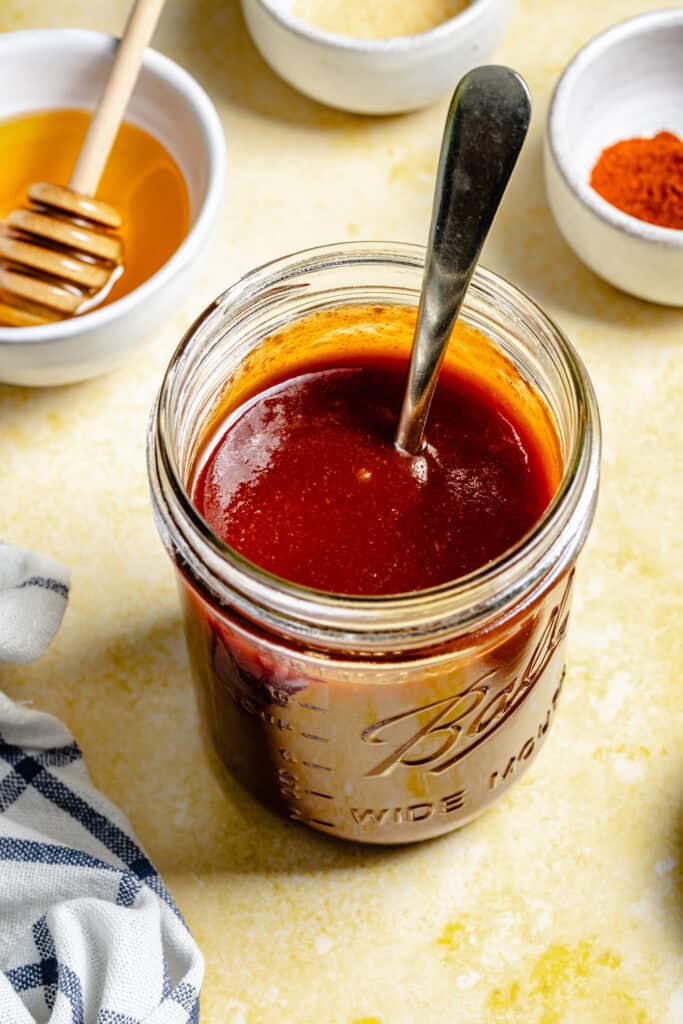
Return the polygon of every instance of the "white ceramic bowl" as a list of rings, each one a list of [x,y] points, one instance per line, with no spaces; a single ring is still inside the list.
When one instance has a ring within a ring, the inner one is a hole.
[[[192,225],[184,241],[163,267],[135,290],[114,303],[77,318],[35,328],[0,328],[0,382],[38,386],[69,383],[105,373],[124,361],[177,302],[189,286],[216,222],[224,190],[226,154],[222,127],[211,100],[193,78],[173,61],[149,49],[125,118],[151,132],[170,151],[180,167],[188,187]],[[0,119],[43,108],[93,107],[110,65],[115,43],[114,38],[95,32],[75,30],[31,30],[0,35]]]
[[[431,30],[416,35],[365,41],[323,31],[288,13],[292,0],[242,0],[244,15],[253,40],[264,58],[279,75],[303,93],[330,106],[365,114],[390,114],[421,108],[452,90],[465,72],[489,59],[504,35],[513,10],[513,0],[474,0],[458,15]]]
[[[683,8],[643,15],[617,25],[590,41],[567,67],[556,88],[547,123],[545,164],[548,201],[561,231],[580,259],[598,274],[627,293],[662,304],[683,305],[683,230],[659,227],[619,211],[592,189],[589,183],[591,172],[603,148],[620,140],[638,136],[652,136],[664,128],[683,138]]]

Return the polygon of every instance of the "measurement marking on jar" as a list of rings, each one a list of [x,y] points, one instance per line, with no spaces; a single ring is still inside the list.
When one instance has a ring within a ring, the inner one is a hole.
[[[297,701],[298,705],[303,708],[316,712],[327,713],[328,709],[323,707],[318,706],[307,702],[301,701]]]
[[[308,733],[302,731],[301,736],[304,738],[312,741],[326,744],[329,743],[329,739],[323,737]]]
[[[328,772],[332,772],[333,770],[331,767],[322,765],[317,763],[307,761],[303,761],[303,764],[307,767],[324,771]]]
[[[310,789],[303,791],[309,795],[329,800],[333,800],[333,796],[329,794],[314,790]]]
[[[294,806],[290,806],[289,813],[292,820],[305,824],[312,825],[318,825],[327,828],[333,829],[336,827],[335,823],[319,818],[310,817],[305,815],[301,807],[295,804]]]

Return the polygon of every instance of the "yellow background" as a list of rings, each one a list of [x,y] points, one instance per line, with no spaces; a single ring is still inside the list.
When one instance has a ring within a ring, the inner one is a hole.
[[[207,957],[203,1024],[480,1024],[485,1021],[533,1024],[677,1024],[683,1020],[683,651],[682,314],[621,295],[581,266],[558,235],[543,196],[541,141],[545,111],[554,82],[568,59],[595,32],[624,17],[670,4],[632,0],[569,3],[523,0],[499,59],[518,68],[528,79],[536,103],[533,130],[485,253],[485,263],[527,289],[568,332],[589,366],[601,404],[605,437],[603,489],[597,523],[580,566],[565,689],[550,741],[524,780],[491,812],[459,834],[414,849],[366,850],[338,844],[273,818],[233,786],[220,789],[202,752],[171,568],[151,522],[144,458],[146,419],[164,367],[181,333],[204,304],[243,271],[271,257],[309,245],[359,237],[424,241],[445,103],[413,115],[372,121],[324,109],[293,92],[265,67],[248,38],[235,0],[169,0],[154,44],[187,67],[209,91],[223,117],[229,150],[228,183],[218,237],[193,295],[161,322],[148,350],[115,375],[86,384],[41,392],[0,388],[0,533],[6,540],[50,552],[73,568],[73,595],[62,630],[47,657],[31,667],[2,669],[2,684],[10,695],[59,714],[80,740],[95,782],[126,811],[187,917]],[[65,25],[120,31],[128,3],[91,4],[81,0],[5,0],[0,6],[0,30]]]

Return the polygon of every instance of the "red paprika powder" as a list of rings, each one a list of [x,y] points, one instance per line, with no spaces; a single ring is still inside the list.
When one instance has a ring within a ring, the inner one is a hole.
[[[683,141],[671,132],[663,131],[650,138],[634,138],[621,141],[603,150],[592,172],[590,184],[603,198],[622,211],[639,219],[670,228],[683,229]]]

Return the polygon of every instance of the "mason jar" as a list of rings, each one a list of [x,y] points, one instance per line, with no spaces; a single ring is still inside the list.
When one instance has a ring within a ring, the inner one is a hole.
[[[551,421],[561,459],[559,487],[540,521],[514,548],[467,576],[429,589],[392,596],[346,596],[312,590],[269,574],[218,539],[192,503],[189,482],[212,416],[239,381],[274,359],[284,366],[292,354],[279,333],[295,320],[340,305],[418,305],[424,259],[422,246],[351,242],[291,255],[251,272],[217,299],[190,328],[170,362],[152,415],[148,443],[149,474],[156,524],[176,569],[192,668],[205,730],[222,764],[260,799],[291,818],[339,838],[376,843],[403,843],[432,837],[463,825],[504,793],[520,777],[541,748],[556,711],[564,677],[565,653],[575,564],[592,523],[598,490],[600,433],[596,401],[586,370],[564,335],[533,301],[506,281],[482,268],[474,274],[460,317],[484,336],[494,374],[512,366],[520,387],[536,397]],[[366,342],[382,351],[381,329]],[[343,349],[344,333],[331,342]]]

